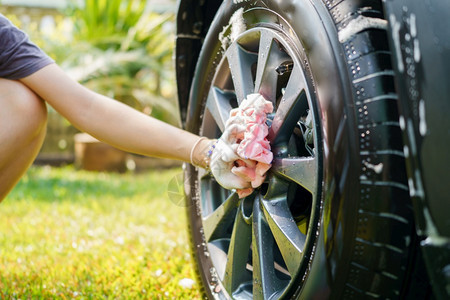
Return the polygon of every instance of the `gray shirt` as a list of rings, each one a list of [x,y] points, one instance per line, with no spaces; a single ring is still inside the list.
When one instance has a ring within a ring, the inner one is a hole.
[[[12,24],[7,18],[0,14],[0,78],[4,78],[16,80],[26,77],[46,66],[54,62],[54,61],[45,54],[42,50],[29,40],[27,35]]]

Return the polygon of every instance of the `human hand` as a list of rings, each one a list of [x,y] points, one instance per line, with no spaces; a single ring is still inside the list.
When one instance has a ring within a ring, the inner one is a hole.
[[[219,184],[226,189],[235,189],[239,192],[250,188],[250,192],[251,194],[250,182],[246,176],[242,176],[243,170],[242,165],[244,162],[239,162],[240,168],[235,167],[241,159],[236,152],[237,147],[236,138],[245,131],[245,126],[241,126],[238,124],[229,124],[219,140],[211,140],[205,137],[200,137],[194,145],[191,150],[190,160],[192,165],[203,168],[209,169]],[[247,164],[251,164],[251,161],[247,160]],[[233,172],[237,168],[239,172]]]
[[[228,189],[236,189],[240,199],[252,193],[253,189],[260,186],[264,181],[266,172],[270,169],[273,156],[271,151],[269,142],[266,138],[268,131],[268,127],[265,123],[267,119],[267,113],[272,112],[273,108],[272,103],[266,100],[259,94],[252,94],[247,96],[238,108],[234,109],[230,112],[230,117],[227,121],[223,135],[218,141],[212,154],[210,166],[212,173],[219,184]]]
[[[210,166],[211,172],[215,178],[218,183],[223,187],[227,189],[245,190],[251,187],[251,184],[247,177],[243,176],[238,172],[234,172],[236,168],[236,162],[240,161],[241,159],[236,153],[234,149],[233,150],[233,145],[228,142],[227,139],[228,134],[224,134],[216,143],[213,150],[211,157]]]

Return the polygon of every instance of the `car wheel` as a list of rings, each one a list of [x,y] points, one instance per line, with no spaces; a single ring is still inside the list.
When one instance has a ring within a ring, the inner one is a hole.
[[[412,213],[405,171],[403,150],[390,57],[386,36],[386,26],[380,1],[225,1],[213,21],[204,42],[192,84],[186,123],[186,128],[192,132],[212,138],[220,137],[230,110],[238,105],[248,95],[256,92],[273,102],[275,110],[269,117],[269,137],[274,157],[273,165],[263,185],[247,198],[239,199],[236,193],[222,188],[210,173],[189,165],[186,169],[188,212],[192,249],[205,294],[211,298],[257,299],[326,298],[350,299],[355,298],[399,298],[411,282],[408,274],[412,253],[410,249],[413,232]]]

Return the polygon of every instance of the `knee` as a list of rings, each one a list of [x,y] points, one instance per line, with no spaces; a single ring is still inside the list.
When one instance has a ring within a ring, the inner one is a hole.
[[[47,119],[47,110],[45,102],[26,86],[20,82],[2,79],[0,82],[0,99],[2,107],[7,107],[10,116],[14,119],[16,119],[15,126],[23,129],[25,136],[28,132],[29,137],[36,137],[45,134]]]

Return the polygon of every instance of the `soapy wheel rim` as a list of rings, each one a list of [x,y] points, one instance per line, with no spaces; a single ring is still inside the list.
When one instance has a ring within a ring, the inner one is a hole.
[[[200,171],[198,175],[199,196],[205,245],[205,255],[209,256],[214,267],[211,271],[217,280],[215,290],[225,289],[229,296],[259,299],[266,299],[291,294],[298,286],[298,282],[305,273],[314,242],[319,208],[321,154],[318,145],[318,119],[305,63],[295,45],[299,41],[293,41],[278,28],[256,26],[243,32],[228,45],[216,69],[206,102],[206,106],[201,127],[201,134],[216,138],[220,136],[230,110],[240,104],[247,94],[258,92],[274,104],[274,113],[269,116],[269,137],[274,155],[273,165],[267,176],[265,184],[251,195],[241,200],[234,191],[227,191],[220,187],[209,173]]]

